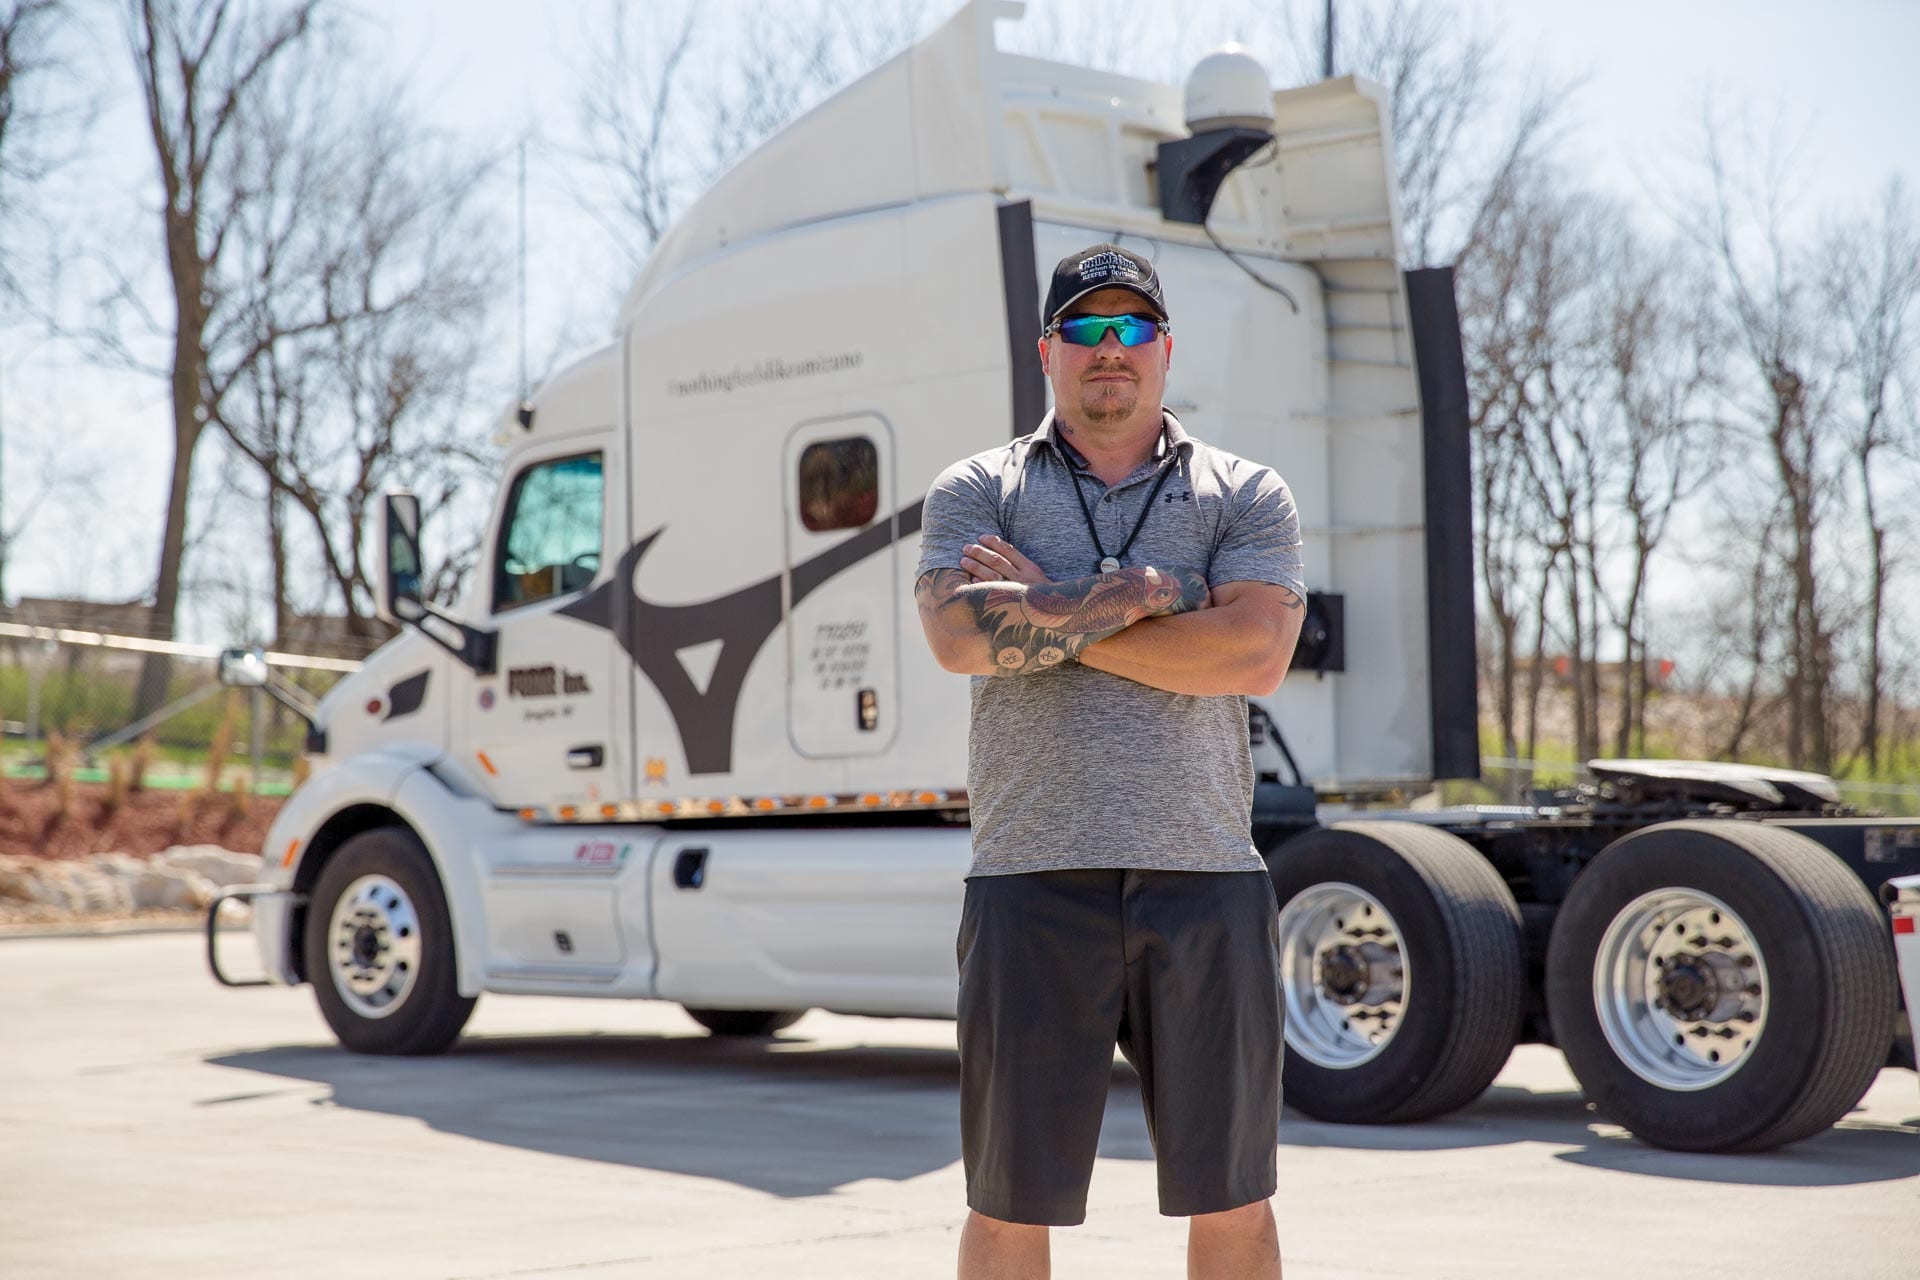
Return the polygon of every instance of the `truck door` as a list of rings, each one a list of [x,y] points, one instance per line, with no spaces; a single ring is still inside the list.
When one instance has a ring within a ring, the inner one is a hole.
[[[496,675],[477,678],[474,696],[464,701],[467,731],[458,738],[472,754],[468,760],[500,808],[575,808],[586,818],[590,807],[618,799],[624,776],[628,665],[605,628],[561,612],[611,573],[625,534],[623,503],[609,500],[607,477],[620,475],[617,438],[609,431],[561,438],[513,458],[502,505],[480,569],[496,636]]]
[[[896,659],[900,576],[896,562],[898,541],[891,526],[897,507],[892,470],[894,453],[891,426],[879,415],[865,413],[803,422],[790,433],[783,456],[786,521],[788,701],[788,733],[797,753],[812,758],[856,757],[880,753],[890,746],[898,732],[899,706]],[[868,555],[866,542],[883,540],[885,545]]]

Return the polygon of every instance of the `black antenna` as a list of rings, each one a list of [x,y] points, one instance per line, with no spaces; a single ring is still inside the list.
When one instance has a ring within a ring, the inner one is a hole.
[[[524,405],[528,391],[527,352],[526,219],[526,144],[523,138],[518,147],[518,233],[519,243],[518,266],[519,385],[519,398]]]
[[[1335,21],[1334,16],[1334,0],[1325,0],[1325,15],[1322,71],[1324,79],[1332,79],[1334,74]]]

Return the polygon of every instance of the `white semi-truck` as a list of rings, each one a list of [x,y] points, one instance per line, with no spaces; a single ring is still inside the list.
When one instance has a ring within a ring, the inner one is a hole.
[[[267,982],[310,985],[340,1042],[363,1053],[430,1053],[451,1045],[483,992],[674,1000],[716,1034],[771,1034],[812,1008],[873,1015],[954,1016],[956,923],[967,861],[967,682],[940,670],[922,641],[912,601],[922,494],[949,462],[1034,429],[1048,400],[1036,353],[1042,269],[1083,244],[1114,239],[1153,258],[1176,317],[1169,404],[1199,437],[1282,471],[1300,501],[1313,608],[1289,677],[1275,696],[1252,700],[1256,838],[1282,902],[1288,1103],[1322,1118],[1371,1123],[1439,1115],[1479,1095],[1519,1041],[1557,1043],[1601,1108],[1649,1141],[1694,1149],[1757,1149],[1830,1126],[1889,1062],[1913,1063],[1888,924],[1869,887],[1920,870],[1920,824],[1847,819],[1826,779],[1780,771],[1599,761],[1597,785],[1548,805],[1402,812],[1340,822],[1359,803],[1478,774],[1465,389],[1449,273],[1401,271],[1392,145],[1380,90],[1352,77],[1276,92],[1244,54],[1209,57],[1181,89],[999,52],[993,26],[1021,6],[979,0],[918,44],[798,120],[726,174],[660,242],[625,301],[613,341],[564,370],[503,421],[504,472],[481,572],[451,612],[420,601],[417,505],[388,499],[380,604],[407,627],[311,712],[313,773],[276,817],[249,900]],[[258,682],[259,663],[239,656],[230,678]]]

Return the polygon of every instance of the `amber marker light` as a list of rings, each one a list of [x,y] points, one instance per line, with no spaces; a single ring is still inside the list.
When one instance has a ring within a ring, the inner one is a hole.
[[[861,806],[874,807],[884,804],[884,797],[877,794],[869,793],[861,796],[860,801]]]
[[[561,819],[565,821],[570,821],[574,819],[578,816],[578,811],[576,807],[572,806],[561,806],[558,812]]]
[[[773,798],[762,797],[755,800],[754,809],[761,811],[770,811],[779,808],[779,802]]]
[[[484,751],[476,751],[476,757],[489,776],[499,777],[498,771]]]
[[[922,791],[915,796],[915,802],[924,805],[933,805],[939,803],[941,798],[939,793],[931,791]]]
[[[524,808],[519,811],[519,815],[522,820],[528,822],[534,822],[537,816],[537,810],[530,808]]]
[[[806,805],[811,808],[822,808],[829,807],[831,802],[829,797],[816,795],[807,797],[806,801]]]
[[[300,845],[300,840],[296,838],[290,841],[282,861],[283,868],[291,866]]]
[[[600,808],[600,814],[603,819],[612,819],[618,816],[618,806],[613,804],[603,804]]]

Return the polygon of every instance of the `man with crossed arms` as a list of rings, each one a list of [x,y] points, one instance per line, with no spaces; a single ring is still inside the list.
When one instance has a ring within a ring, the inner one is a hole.
[[[1049,1275],[1049,1226],[1081,1223],[1117,1043],[1139,1073],[1164,1214],[1189,1217],[1189,1276],[1278,1280],[1280,1263],[1273,1213],[1282,1046],[1275,897],[1249,833],[1253,780],[1245,696],[1275,691],[1289,664],[1305,608],[1297,521],[1290,492],[1277,473],[1194,440],[1162,403],[1172,347],[1166,302],[1151,263],[1114,245],[1096,245],[1061,260],[1049,289],[1039,350],[1056,406],[1034,433],[957,463],[937,478],[925,502],[917,599],[929,644],[944,669],[972,675],[969,771],[973,853],[958,944],[962,1138],[970,1211],[959,1246],[961,1279]]]

